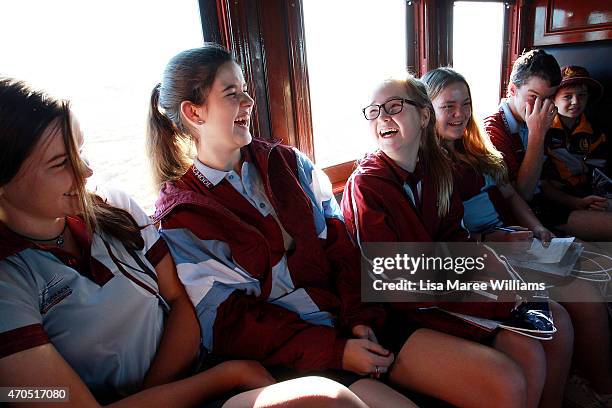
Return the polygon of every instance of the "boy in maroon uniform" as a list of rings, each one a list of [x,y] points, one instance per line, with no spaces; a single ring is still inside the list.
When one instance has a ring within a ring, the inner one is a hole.
[[[556,113],[556,108],[552,100],[561,78],[559,65],[553,56],[542,50],[532,50],[519,57],[514,64],[508,88],[508,97],[500,103],[498,112],[486,118],[484,122],[486,131],[495,147],[502,153],[511,180],[519,193],[526,201],[530,201],[540,190],[539,181],[544,159],[544,139]]]

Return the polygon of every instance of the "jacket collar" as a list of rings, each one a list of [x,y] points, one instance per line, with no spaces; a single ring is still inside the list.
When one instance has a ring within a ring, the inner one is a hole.
[[[586,133],[593,134],[593,129],[591,125],[587,119],[585,114],[583,113],[580,118],[580,120],[577,126],[570,134],[582,133]],[[553,120],[551,128],[567,131],[560,119],[558,113]]]
[[[411,185],[415,185],[424,178],[424,165],[423,161],[419,155],[415,169],[412,173],[404,169],[398,165],[381,150],[375,152],[370,154],[360,161],[358,167],[358,173],[365,174],[397,182],[401,184],[407,183]]]
[[[221,182],[222,178],[215,183],[207,178],[194,164],[189,169],[179,180],[171,182],[166,182],[161,188],[158,200],[156,202],[156,210],[153,218],[158,221],[165,217],[177,206],[187,204],[187,205],[204,206],[208,207],[217,205],[215,200],[188,188],[184,188],[184,184],[189,182],[195,178],[209,190],[213,189]],[[246,161],[254,163],[257,167],[261,175],[268,174],[269,155],[270,157],[276,146],[280,145],[280,141],[268,142],[261,139],[254,139],[250,144],[241,148],[242,157]]]

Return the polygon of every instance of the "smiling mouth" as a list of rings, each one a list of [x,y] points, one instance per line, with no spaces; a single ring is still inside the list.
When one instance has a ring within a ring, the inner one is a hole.
[[[77,196],[77,192],[75,191],[69,191],[71,192],[64,193],[63,196],[71,197],[75,197]]]
[[[234,122],[235,125],[244,128],[248,128],[249,124],[249,115],[244,115],[246,116],[242,116],[236,119]]]
[[[390,128],[388,129],[380,129],[378,133],[381,138],[388,138],[393,136],[399,132],[399,130],[398,129]]]
[[[463,126],[464,123],[462,121],[460,122],[449,122],[448,125],[452,127],[458,127]]]

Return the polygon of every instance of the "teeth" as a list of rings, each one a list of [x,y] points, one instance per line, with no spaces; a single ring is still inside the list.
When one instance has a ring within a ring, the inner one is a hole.
[[[235,122],[247,122],[250,116],[251,115],[246,113],[236,118]]]
[[[65,193],[62,195],[69,196],[76,196],[77,194],[77,192],[67,192],[69,193]]]
[[[380,129],[379,131],[379,135],[381,136],[385,136],[391,134],[397,133],[398,131],[398,129],[390,128],[386,128],[384,129]]]

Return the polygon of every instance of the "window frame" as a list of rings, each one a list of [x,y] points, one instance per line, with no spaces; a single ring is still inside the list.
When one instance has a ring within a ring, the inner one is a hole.
[[[218,42],[230,49],[243,68],[250,92],[256,102],[252,123],[254,135],[267,140],[279,140],[283,143],[296,147],[314,161],[315,157],[303,15],[302,0],[199,0],[204,40]],[[406,0],[406,21],[407,69],[415,75],[420,76],[432,68],[452,64],[452,37],[453,5],[455,0]],[[502,57],[500,97],[504,97],[512,65],[522,50],[525,43],[526,0],[506,0]],[[324,168],[332,183],[335,193],[341,192],[346,181],[355,167],[355,161],[349,161]]]

